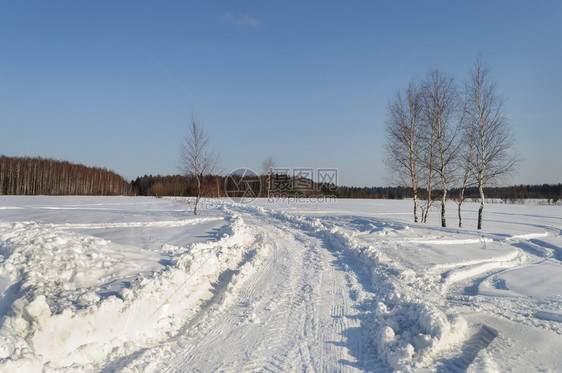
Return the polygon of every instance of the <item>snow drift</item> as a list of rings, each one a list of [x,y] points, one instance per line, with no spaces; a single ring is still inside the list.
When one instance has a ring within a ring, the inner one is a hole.
[[[169,265],[157,271],[153,268],[131,267],[131,263],[158,262],[154,254],[147,252],[136,253],[136,262],[125,249],[99,238],[83,236],[54,227],[33,222],[0,224],[0,236],[2,261],[0,266],[1,280],[2,310],[0,364],[0,371],[39,370],[43,367],[59,368],[86,367],[107,358],[118,357],[155,343],[178,330],[196,312],[199,305],[212,295],[212,285],[225,270],[236,268],[244,256],[246,244],[252,240],[241,217],[234,216],[227,219],[227,224],[218,234],[218,240],[182,247],[164,246],[162,251],[170,257]],[[111,283],[118,274],[120,284]],[[130,282],[122,280],[132,275]]]

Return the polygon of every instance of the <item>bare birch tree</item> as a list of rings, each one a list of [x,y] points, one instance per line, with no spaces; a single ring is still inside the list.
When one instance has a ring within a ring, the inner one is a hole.
[[[428,166],[432,171],[434,167],[441,180],[442,193],[441,198],[441,226],[446,228],[446,202],[449,183],[453,173],[452,164],[457,153],[458,143],[457,138],[463,118],[463,109],[454,81],[453,77],[435,68],[428,75],[423,84],[422,92],[426,123],[426,127],[430,134],[429,143],[429,153]],[[429,186],[428,193],[430,198],[431,184]]]
[[[470,122],[476,132],[475,151],[472,163],[472,169],[475,175],[480,197],[480,206],[478,212],[478,221],[477,228],[482,230],[482,218],[485,201],[484,187],[500,177],[508,174],[513,171],[518,161],[512,153],[513,137],[503,112],[503,99],[496,91],[496,83],[490,75],[488,68],[484,65],[480,57],[477,57],[467,83],[466,88],[468,113]]]
[[[266,181],[267,185],[266,187],[267,191],[267,197],[269,200],[271,190],[272,182],[271,178],[273,173],[276,166],[276,164],[274,160],[270,155],[266,160],[264,160],[262,164],[263,170],[265,174],[267,177]]]
[[[212,174],[217,164],[218,158],[217,153],[209,151],[208,144],[208,138],[200,124],[192,117],[191,124],[188,129],[188,133],[185,135],[180,146],[180,168],[184,175],[195,177],[197,188],[197,192],[194,210],[194,214],[197,215],[198,204],[202,196],[202,189],[201,182],[204,175]]]
[[[413,191],[413,205],[414,222],[418,222],[418,177],[421,173],[418,150],[419,152],[421,103],[419,89],[415,82],[412,81],[405,92],[398,92],[393,101],[389,103],[387,110],[386,133],[386,166],[393,172],[394,182],[404,186],[411,187]]]
[[[455,163],[457,168],[462,174],[459,175],[460,184],[459,189],[459,196],[456,202],[458,207],[458,227],[462,229],[462,205],[465,199],[466,188],[473,185],[470,181],[472,161],[474,154],[474,143],[476,138],[476,134],[473,127],[469,122],[465,121],[463,124],[463,128],[461,138],[458,156]]]
[[[436,165],[436,141],[437,129],[432,117],[426,98],[427,95],[422,92],[420,95],[422,109],[419,144],[419,161],[423,168],[424,177],[420,179],[421,190],[425,190],[425,195],[424,202],[421,207],[422,215],[422,222],[427,223],[428,214],[433,203],[433,197],[432,195]],[[420,88],[423,90],[426,88]]]

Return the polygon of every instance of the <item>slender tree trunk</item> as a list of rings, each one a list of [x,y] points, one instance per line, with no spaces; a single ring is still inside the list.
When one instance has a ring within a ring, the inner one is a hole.
[[[412,174],[413,195],[413,199],[414,209],[413,214],[414,212],[414,222],[416,223],[418,222],[417,207],[417,195],[418,193],[415,172],[413,168],[411,168],[412,170],[411,174]],[[413,163],[413,160],[411,160],[411,163]]]
[[[444,187],[443,194],[441,204],[441,225],[442,227],[446,227],[445,208],[446,208],[445,203],[446,205],[446,198],[447,194],[446,183],[443,178],[443,189]]]
[[[418,222],[417,207],[417,198],[418,190],[417,192],[416,171],[414,159],[414,148],[413,125],[411,125],[410,134],[410,169],[412,181],[413,193],[414,215],[414,222],[416,223]],[[411,121],[412,124],[412,118]]]
[[[458,204],[458,227],[461,228],[462,228],[462,217],[461,213],[462,199],[464,197],[460,196],[461,199]]]
[[[423,214],[422,222],[426,224],[429,212],[429,211],[431,204],[432,181],[432,175],[433,171],[432,166],[429,167],[428,188],[427,201],[424,213]],[[433,161],[433,157],[431,155],[430,160],[431,158],[430,163],[434,162]]]
[[[417,207],[417,189],[414,189],[413,195],[414,213],[414,222],[416,223],[418,222]]]
[[[481,202],[478,212],[478,220],[477,229],[482,229],[482,218],[485,201],[485,197],[482,182],[482,176],[480,176],[479,179],[479,190]]]
[[[482,101],[482,90],[481,79],[478,79],[478,108],[480,131],[480,151],[479,158],[480,168],[478,176],[478,185],[480,196],[481,202],[480,207],[478,213],[478,218],[477,229],[482,229],[482,216],[485,202],[485,198],[484,194],[483,185],[484,174],[486,169],[486,150],[485,145],[484,122],[484,111]]]
[[[427,223],[427,219],[431,205],[432,199],[431,200],[432,185],[433,169],[434,163],[435,129],[434,124],[432,124],[430,142],[430,146],[429,163],[428,167],[429,169],[428,182],[428,186],[427,205],[425,210],[425,214],[423,219],[423,223]]]
[[[424,213],[422,222],[425,223],[427,223],[427,221],[429,210],[431,203],[431,188],[428,188],[428,195],[427,199]]]
[[[462,220],[461,207],[464,201],[464,196],[467,182],[469,173],[469,169],[467,167],[467,169],[464,180],[463,181],[463,185],[460,191],[460,193],[458,205],[458,222],[459,220],[458,227],[462,229]]]
[[[481,119],[481,143],[480,166],[480,171],[478,177],[478,185],[481,202],[480,207],[478,211],[478,218],[477,229],[482,229],[482,217],[485,201],[485,197],[483,187],[483,181],[485,169],[486,168],[485,159],[484,136],[483,131],[482,116]]]
[[[442,128],[440,119],[439,118],[438,131],[438,137],[440,157],[441,166],[440,167],[440,173],[443,190],[443,193],[441,203],[441,226],[446,228],[446,221],[445,214],[446,208],[447,186],[445,174],[445,163],[443,146],[442,142],[443,142]]]
[[[440,134],[439,143],[441,163],[440,172],[443,191],[441,203],[441,225],[442,227],[446,227],[446,219],[445,215],[446,207],[447,189],[447,185],[445,175],[445,165],[442,147],[441,142],[441,136]]]
[[[480,156],[481,168],[478,177],[478,185],[480,196],[481,202],[480,207],[478,213],[478,218],[477,229],[482,229],[482,217],[485,201],[485,197],[483,187],[483,183],[485,168],[486,170],[485,158],[483,126],[482,115],[481,118],[481,152]]]
[[[462,187],[460,191],[460,196],[458,204],[458,212],[459,228],[462,228],[462,224],[461,207],[464,201],[465,197],[465,192],[467,185],[468,179],[470,175],[470,166],[472,159],[472,139],[473,141],[472,134],[471,134],[469,139],[470,143],[469,153],[468,155],[463,183]]]
[[[431,204],[432,181],[433,167],[430,165],[429,169],[428,186],[427,204],[425,210],[423,218],[423,223],[426,223],[429,212],[429,211]],[[433,162],[433,155],[431,155],[430,160],[430,164],[434,163]]]
[[[197,187],[197,193],[194,210],[194,215],[197,215],[197,209],[199,201],[201,197],[201,188],[200,177],[197,173],[196,177]]]
[[[271,174],[272,173],[268,172],[267,181],[267,198],[269,202],[270,196],[271,180]]]

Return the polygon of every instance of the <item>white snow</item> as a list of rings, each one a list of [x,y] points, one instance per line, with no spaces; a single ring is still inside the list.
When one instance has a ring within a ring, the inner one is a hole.
[[[448,228],[440,228],[436,209],[429,224],[413,224],[411,214],[411,201],[339,200],[333,203],[269,203],[264,199],[245,206],[225,200],[203,200],[200,216],[193,216],[189,199],[166,199],[121,197],[0,197],[0,371],[263,371],[394,371],[562,371],[562,206],[486,204],[483,231],[474,230],[477,203],[465,203],[463,221],[466,228],[456,228],[456,204],[449,205]]]

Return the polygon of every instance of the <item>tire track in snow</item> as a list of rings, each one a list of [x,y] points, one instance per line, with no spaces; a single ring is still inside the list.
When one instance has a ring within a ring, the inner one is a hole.
[[[550,237],[557,237],[559,233],[557,228],[552,228],[545,226],[539,226],[545,232],[529,233],[501,238],[493,241],[500,244],[506,244],[516,249],[513,255],[490,260],[476,261],[469,263],[459,263],[447,267],[452,269],[443,273],[443,277],[448,286],[443,287],[444,294],[451,305],[470,313],[473,308],[509,322],[537,328],[542,328],[554,331],[559,334],[561,330],[556,318],[542,318],[544,311],[539,311],[529,314],[528,310],[537,308],[536,301],[529,297],[518,294],[508,289],[502,278],[502,274],[523,269],[529,266],[542,264],[547,262],[560,264],[560,248],[543,240]],[[495,325],[487,325],[483,324],[472,326],[478,330],[472,333],[462,346],[461,351],[457,356],[443,359],[438,369],[442,371],[461,372],[467,369],[481,350],[485,350],[502,333],[495,329]],[[550,299],[550,306],[559,309],[561,303]],[[448,282],[450,276],[454,280]]]
[[[306,232],[269,217],[243,214],[244,220],[256,230],[261,238],[255,245],[257,251],[259,246],[268,244],[272,246],[267,259],[237,288],[230,289],[230,296],[236,297],[232,302],[213,313],[203,309],[205,314],[196,325],[192,324],[185,328],[185,333],[159,349],[168,351],[168,359],[153,359],[164,361],[167,367],[157,366],[153,370],[170,372],[185,371],[231,371],[355,371],[360,369],[360,364],[355,357],[361,355],[355,350],[351,355],[348,348],[362,349],[366,338],[363,334],[346,335],[347,330],[360,328],[360,309],[358,301],[353,299],[349,277],[338,255],[325,247],[325,242],[317,237],[312,237]],[[125,371],[134,371],[134,366],[142,367],[151,354],[137,358],[137,364],[131,364]]]
[[[294,291],[297,275],[294,271],[293,267],[286,265],[286,259],[290,257],[290,252],[276,244],[274,250],[277,254],[273,265],[263,266],[258,273],[247,281],[248,287],[242,288],[242,298],[237,300],[226,312],[219,314],[213,319],[207,320],[206,324],[201,326],[201,333],[194,334],[190,348],[171,363],[166,371],[205,370],[216,370],[237,371],[241,369],[259,369],[266,368],[275,370],[287,368],[286,359],[290,354],[291,347],[285,333],[290,323],[301,324],[300,320],[293,316],[300,305]],[[273,350],[275,354],[273,361],[269,365],[265,355],[259,353],[264,350],[262,334],[268,330],[261,325],[260,320],[248,320],[245,316],[252,306],[251,294],[255,294],[257,287],[263,288],[263,293],[270,297],[264,300],[262,310],[269,308],[275,311],[275,317],[268,323],[273,331],[265,343],[267,349]],[[270,287],[271,281],[263,281],[267,279],[276,278],[274,284],[282,284],[277,288]],[[238,348],[233,351],[226,341],[236,344]],[[278,242],[276,239],[268,242]],[[279,249],[284,251],[279,255]]]

